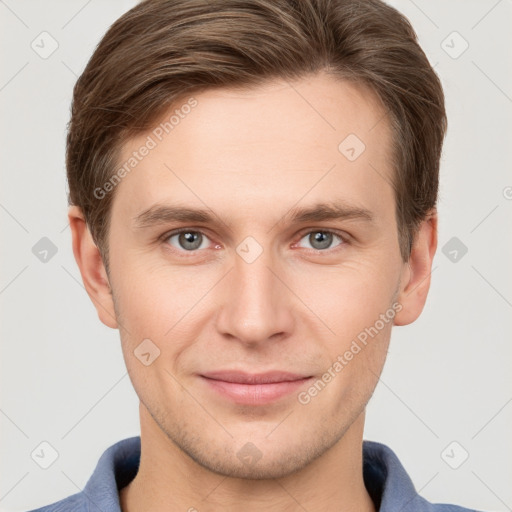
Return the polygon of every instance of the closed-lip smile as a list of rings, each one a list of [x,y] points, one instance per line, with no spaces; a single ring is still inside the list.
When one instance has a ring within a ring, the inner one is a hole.
[[[284,371],[269,371],[261,373],[248,373],[236,370],[222,370],[201,374],[200,376],[208,385],[212,389],[226,398],[228,398],[236,403],[250,405],[263,405],[277,400],[287,395],[296,390],[312,377]]]

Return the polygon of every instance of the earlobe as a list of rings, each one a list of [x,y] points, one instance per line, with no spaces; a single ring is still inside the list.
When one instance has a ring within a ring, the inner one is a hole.
[[[101,322],[107,326],[113,328],[118,328],[111,289],[107,274],[98,248],[94,242],[82,212],[80,208],[76,206],[71,206],[68,212],[68,216],[72,237],[72,244],[74,256],[79,268],[85,288],[96,309]]]
[[[402,306],[401,310],[395,317],[395,325],[406,325],[415,321],[421,313],[425,304],[430,286],[430,278],[432,270],[432,263],[437,247],[437,213],[435,209],[430,211],[426,218],[422,221],[416,233],[413,244],[409,260],[404,266],[402,274],[401,286],[398,301]]]

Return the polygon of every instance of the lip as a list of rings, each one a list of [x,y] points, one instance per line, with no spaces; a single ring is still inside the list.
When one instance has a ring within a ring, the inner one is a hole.
[[[213,390],[225,397],[239,404],[252,405],[264,405],[275,401],[295,391],[313,377],[280,371],[274,371],[256,374],[251,374],[238,371],[219,371],[200,375],[204,382]]]

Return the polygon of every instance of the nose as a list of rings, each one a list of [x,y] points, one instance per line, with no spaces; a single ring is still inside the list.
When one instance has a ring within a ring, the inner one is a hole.
[[[262,345],[268,342],[274,342],[287,337],[291,334],[294,322],[293,313],[293,294],[286,285],[286,278],[284,274],[284,266],[275,260],[269,252],[264,251],[255,261],[249,262],[237,254],[235,255],[234,266],[223,281],[221,292],[217,296],[219,303],[217,317],[217,329],[220,334],[244,344],[253,346]]]

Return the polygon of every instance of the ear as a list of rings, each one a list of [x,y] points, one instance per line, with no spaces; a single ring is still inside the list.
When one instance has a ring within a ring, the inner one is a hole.
[[[396,314],[394,324],[397,325],[406,325],[415,321],[421,313],[425,304],[430,286],[430,278],[432,270],[432,263],[437,247],[437,212],[434,208],[427,215],[418,228],[416,235],[414,239],[409,261],[405,263],[402,273],[400,291],[396,300],[402,305],[402,309]]]
[[[118,328],[111,289],[107,274],[99,250],[94,242],[82,212],[80,208],[76,206],[71,206],[68,212],[68,216],[72,237],[72,244],[74,256],[80,270],[81,275],[85,288],[97,311],[99,317],[102,323],[109,327],[114,328]]]

